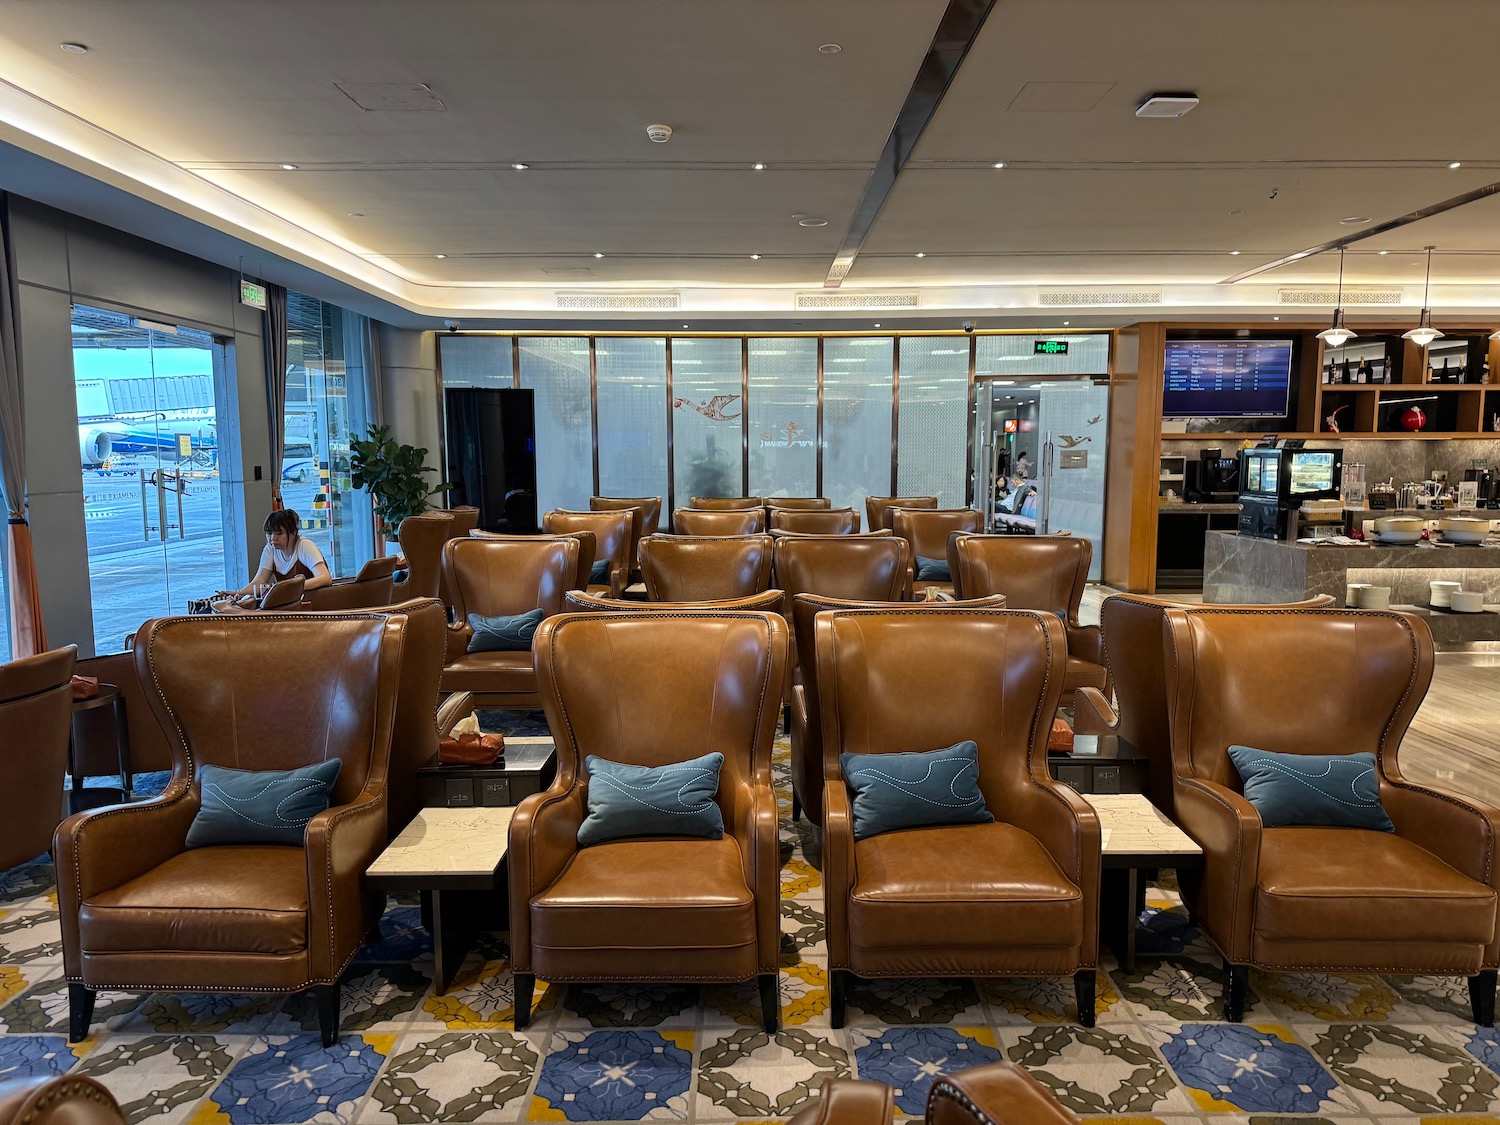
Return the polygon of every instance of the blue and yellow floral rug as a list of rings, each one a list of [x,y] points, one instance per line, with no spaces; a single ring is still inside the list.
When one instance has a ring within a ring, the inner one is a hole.
[[[114,1092],[133,1121],[162,1125],[290,1125],[303,1122],[636,1121],[728,1122],[781,1120],[809,1100],[826,1076],[852,1074],[894,1084],[900,1112],[918,1116],[933,1075],[1007,1056],[1025,1067],[1079,1114],[1140,1123],[1452,1122],[1500,1122],[1500,1037],[1470,1023],[1462,979],[1397,980],[1365,975],[1255,976],[1243,1025],[1219,1020],[1225,979],[1216,956],[1187,924],[1169,885],[1151,890],[1141,944],[1154,952],[1127,974],[1107,959],[1100,974],[1098,1027],[1083,1030],[1072,1015],[1070,980],[874,982],[853,990],[846,1029],[828,1027],[826,952],[815,832],[784,819],[782,1033],[763,1034],[755,985],[706,987],[619,985],[544,989],[531,1029],[513,1032],[511,983],[503,934],[485,940],[447,996],[430,992],[430,945],[415,900],[395,901],[345,983],[342,1039],[322,1050],[309,998],[100,994],[92,1037],[70,1047],[52,867],[43,861],[0,876],[0,1078],[74,1071],[95,1075]],[[776,752],[784,818],[790,814],[784,740]]]

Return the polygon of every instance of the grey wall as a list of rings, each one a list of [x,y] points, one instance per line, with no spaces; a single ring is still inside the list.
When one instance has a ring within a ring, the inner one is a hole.
[[[383,324],[379,328],[382,405],[385,421],[391,426],[393,438],[398,442],[426,448],[430,451],[427,463],[441,468],[439,397],[437,389],[437,346],[435,332],[396,328]]]
[[[50,644],[77,643],[81,655],[93,655],[93,632],[70,330],[73,302],[144,315],[152,319],[203,329],[228,340],[226,378],[235,391],[234,403],[220,402],[220,484],[225,507],[225,556],[247,579],[251,549],[261,549],[259,529],[270,504],[271,474],[280,470],[267,463],[269,441],[260,312],[238,304],[238,274],[230,270],[12,195],[10,209],[20,300],[20,337],[27,444],[28,491],[42,603]],[[254,530],[253,542],[244,541],[246,527]],[[254,481],[254,466],[262,467],[262,480]]]

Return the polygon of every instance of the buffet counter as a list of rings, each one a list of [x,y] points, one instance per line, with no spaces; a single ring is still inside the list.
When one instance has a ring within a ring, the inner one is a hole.
[[[1296,601],[1326,593],[1343,606],[1348,584],[1363,583],[1391,587],[1390,608],[1418,611],[1427,617],[1439,648],[1452,648],[1483,641],[1500,641],[1500,546],[1492,536],[1486,545],[1458,546],[1427,542],[1411,546],[1354,545],[1350,546],[1319,545],[1244,537],[1229,531],[1210,531],[1206,534],[1203,591],[1204,603],[1275,603]],[[1432,609],[1429,604],[1429,583],[1434,580],[1459,581],[1463,589],[1484,593],[1485,612],[1464,614]]]

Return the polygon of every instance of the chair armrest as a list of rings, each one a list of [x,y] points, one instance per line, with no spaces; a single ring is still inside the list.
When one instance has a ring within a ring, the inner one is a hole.
[[[818,1102],[804,1110],[793,1118],[789,1125],[891,1125],[894,1119],[894,1089],[885,1083],[846,1078],[831,1078],[824,1081]]]
[[[1002,1061],[939,1076],[930,1089],[926,1109],[926,1120],[933,1125],[989,1125],[1078,1125],[1079,1119],[1061,1106],[1042,1085],[1014,1063]]]
[[[622,599],[626,588],[629,584],[629,567],[624,564],[611,567],[609,573],[609,585],[612,597],[616,599]]]
[[[1098,665],[1107,667],[1102,629],[1100,625],[1081,625],[1070,618],[1064,622],[1069,655]]]
[[[1102,849],[1102,832],[1096,811],[1073,788],[1046,777],[1032,775],[1024,788],[1008,795],[1007,820],[1028,832],[1042,844],[1064,874],[1081,889],[1084,907],[1084,929],[1080,939],[1085,966],[1093,966],[1097,957],[1099,886]]]
[[[1204,849],[1204,869],[1200,899],[1195,911],[1227,960],[1237,964],[1248,963],[1251,953],[1252,908],[1257,882],[1262,826],[1259,814],[1244,796],[1222,785],[1208,780],[1177,775],[1174,785],[1175,815],[1182,828]]]
[[[111,1093],[96,1080],[84,1075],[55,1076],[47,1075],[8,1080],[0,1084],[0,1121],[10,1125],[125,1125],[125,1115]]]
[[[906,570],[904,584],[902,594],[902,600],[909,601],[913,600],[914,592],[915,568],[914,563],[908,563]]]
[[[473,634],[473,630],[466,621],[449,625],[446,629],[444,662],[445,666],[453,662],[467,653],[469,642]]]
[[[1099,689],[1085,686],[1076,690],[1073,697],[1074,715],[1074,729],[1076,733],[1090,735],[1118,734],[1119,718],[1117,713]]]
[[[315,611],[335,611],[365,608],[372,604],[370,600],[370,588],[374,583],[358,583],[352,578],[335,580],[332,585],[306,591],[302,608]]]
[[[1500,820],[1500,811],[1471,798],[1411,783],[1402,779],[1384,778],[1380,798],[1399,835],[1430,852],[1447,864],[1478,882],[1500,889],[1500,879],[1495,862],[1496,830]]]
[[[435,723],[439,739],[449,737],[455,724],[475,711],[473,692],[464,691],[454,693],[445,698],[436,710]]]
[[[64,821],[55,831],[53,848],[66,973],[71,979],[81,974],[81,954],[77,922],[79,908],[90,897],[115,888],[150,871],[184,850],[185,839],[199,805],[192,787],[175,780],[161,796],[151,801],[98,809],[77,814]]]
[[[532,898],[552,883],[578,849],[577,834],[587,811],[584,788],[579,784],[565,785],[560,777],[550,789],[525,798],[516,809],[511,822],[508,849],[511,949],[512,969],[517,972],[530,972],[531,962],[529,906]]]
[[[846,785],[842,778],[825,779],[823,795],[824,807],[823,838],[823,879],[826,937],[830,969],[848,969],[850,964],[848,924],[848,899],[857,878],[855,859],[852,811]]]
[[[780,913],[778,813],[775,791],[770,785],[758,785],[747,782],[736,787],[733,793],[729,832],[740,846],[743,880],[755,899],[756,911],[758,970],[763,973],[775,971],[779,961],[780,935]]]
[[[373,922],[375,914],[365,872],[388,844],[384,779],[369,783],[352,804],[328,808],[308,821],[305,837],[310,915],[308,950],[313,976],[331,982],[343,968],[345,959],[360,947]],[[326,943],[314,932],[327,925]]]

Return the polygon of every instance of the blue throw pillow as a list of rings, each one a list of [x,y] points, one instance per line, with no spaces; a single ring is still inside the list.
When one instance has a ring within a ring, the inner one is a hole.
[[[584,762],[589,775],[587,794],[588,814],[578,830],[578,843],[585,846],[624,837],[647,836],[685,836],[721,839],[724,834],[723,816],[715,801],[724,755],[714,752],[692,760],[659,767],[644,767],[613,762],[591,755]]]
[[[1244,796],[1255,806],[1265,827],[1296,826],[1339,826],[1394,832],[1394,826],[1380,802],[1375,755],[1367,752],[1344,755],[1308,755],[1277,753],[1236,745],[1227,751],[1242,780]]]
[[[237,844],[266,844],[303,845],[305,828],[311,818],[329,808],[330,794],[340,772],[342,760],[336,758],[286,771],[250,771],[209,765],[199,766],[200,806],[184,840],[187,848]]]
[[[952,581],[948,561],[916,556],[916,580],[947,582]]]
[[[539,608],[517,615],[487,617],[472,613],[468,615],[468,622],[474,631],[467,648],[469,653],[496,651],[530,651],[537,628],[544,618],[544,612]]]
[[[896,829],[929,826],[986,823],[994,821],[978,785],[977,744],[967,739],[951,747],[928,752],[869,754],[841,753],[840,764],[846,784],[853,793],[852,811],[856,841]]]
[[[606,584],[609,580],[610,559],[602,559],[592,564],[588,580],[590,584]]]

